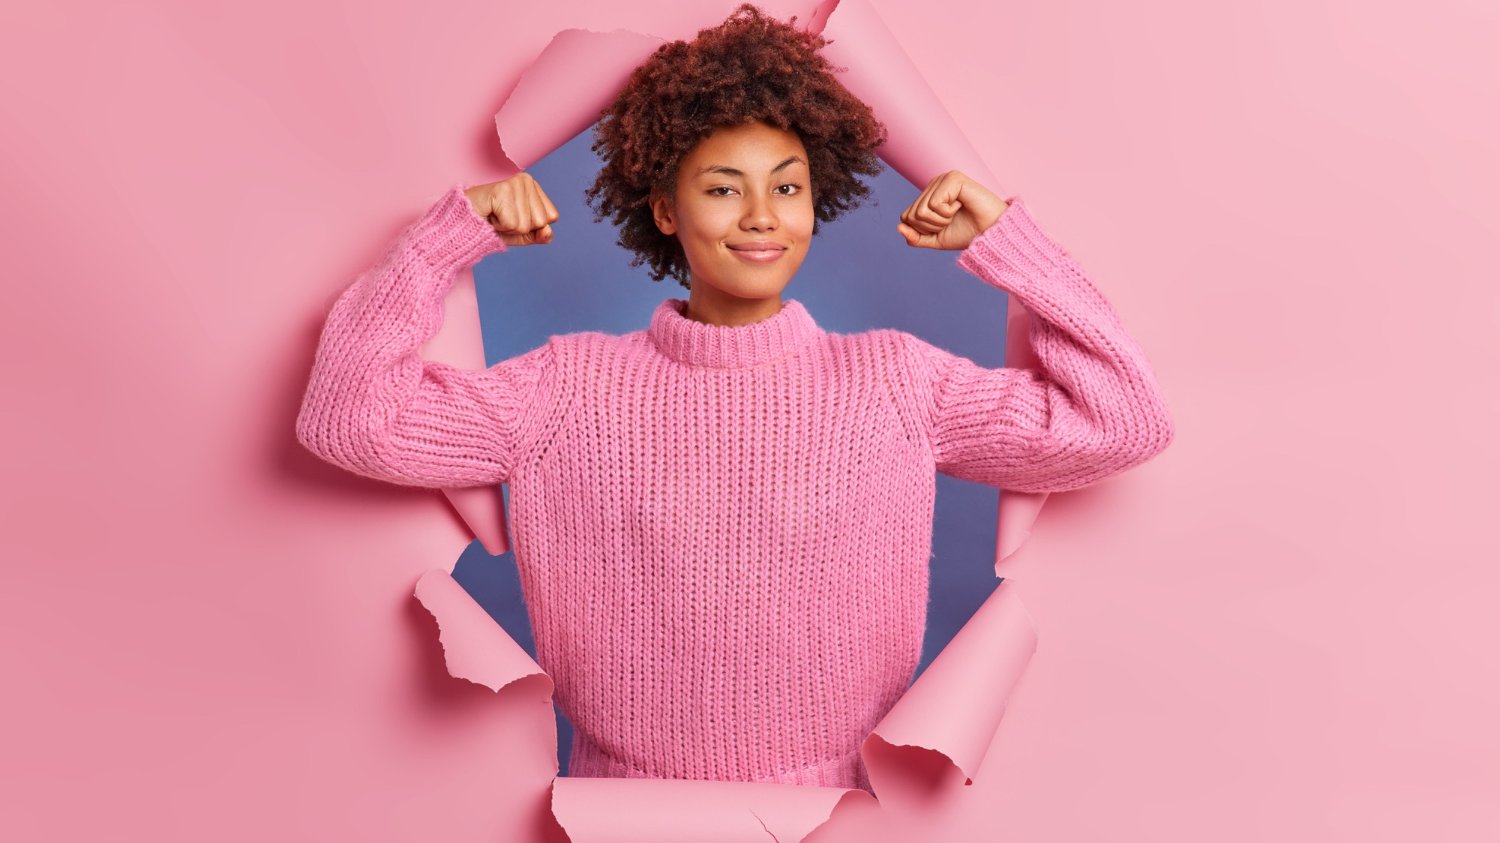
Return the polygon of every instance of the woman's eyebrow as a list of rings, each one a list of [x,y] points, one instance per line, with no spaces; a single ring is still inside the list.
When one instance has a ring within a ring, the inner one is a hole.
[[[720,173],[743,178],[744,174],[741,170],[723,165],[710,165],[699,170],[698,175],[709,173]],[[789,157],[770,170],[773,173],[779,171],[793,163],[806,163],[800,156],[794,155]]]

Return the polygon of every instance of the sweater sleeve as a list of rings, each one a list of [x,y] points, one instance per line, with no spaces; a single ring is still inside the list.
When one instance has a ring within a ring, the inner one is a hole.
[[[519,459],[523,432],[554,356],[551,342],[485,369],[463,369],[421,358],[419,348],[439,332],[444,298],[459,271],[507,247],[488,222],[475,213],[460,185],[455,185],[402,233],[375,265],[361,274],[337,299],[326,319],[296,425],[297,440],[316,455],[356,474],[401,485],[448,489],[505,482]]]
[[[1174,427],[1158,383],[1141,346],[1126,332],[1118,316],[1076,261],[1040,229],[1020,197],[1011,197],[1005,211],[956,258],[957,265],[991,285],[1014,293],[1032,316],[1028,340],[1039,363],[1039,368],[986,368],[906,333],[908,360],[916,374],[919,425],[925,432],[938,471],[958,478],[1021,492],[1065,491],[1087,486],[1144,462],[1165,449],[1174,437]]]

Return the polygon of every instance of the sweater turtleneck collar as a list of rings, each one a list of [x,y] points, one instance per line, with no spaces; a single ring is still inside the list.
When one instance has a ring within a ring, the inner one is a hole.
[[[687,299],[668,298],[659,304],[652,315],[647,332],[662,354],[679,362],[706,367],[725,368],[748,367],[780,358],[797,350],[820,333],[820,329],[804,306],[795,299],[784,299],[780,311],[754,323],[728,326],[711,324],[690,319],[683,315]]]

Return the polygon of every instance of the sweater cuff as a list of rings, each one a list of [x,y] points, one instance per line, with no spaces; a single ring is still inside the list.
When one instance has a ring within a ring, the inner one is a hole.
[[[1032,283],[1057,274],[1071,260],[1062,246],[1048,237],[1034,220],[1021,197],[1014,196],[1007,199],[1008,207],[992,225],[973,239],[955,260],[959,267],[991,283],[1012,291],[1022,290]]]
[[[475,264],[489,254],[506,251],[506,244],[488,221],[477,214],[466,196],[464,184],[455,184],[412,226],[409,235],[411,245],[423,255],[435,270],[451,274]]]

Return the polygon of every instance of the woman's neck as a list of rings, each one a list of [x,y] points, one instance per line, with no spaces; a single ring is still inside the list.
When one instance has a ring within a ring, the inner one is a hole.
[[[732,326],[752,324],[773,316],[781,310],[783,303],[780,293],[764,298],[744,298],[728,295],[705,284],[694,284],[690,289],[684,317],[691,320],[715,325]]]

